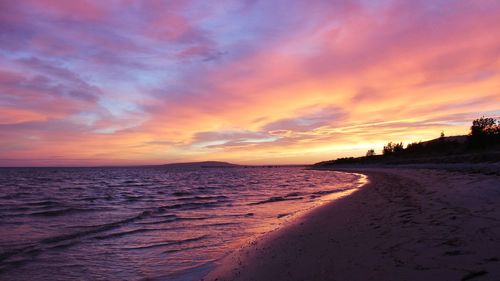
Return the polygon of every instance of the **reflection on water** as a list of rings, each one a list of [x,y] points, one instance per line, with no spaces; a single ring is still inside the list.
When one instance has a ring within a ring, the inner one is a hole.
[[[330,200],[336,196],[347,193],[359,186],[366,180],[363,175],[326,171],[312,171],[299,168],[239,168],[171,169],[156,167],[140,168],[46,168],[0,169],[0,280],[70,280],[75,279],[106,280],[113,279],[134,280],[147,279],[170,280],[190,280],[203,274],[213,262],[229,252],[236,244],[277,227],[294,214]]]

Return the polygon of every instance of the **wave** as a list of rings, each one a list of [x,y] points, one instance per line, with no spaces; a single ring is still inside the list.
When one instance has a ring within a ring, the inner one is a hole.
[[[176,249],[166,250],[161,253],[167,254],[172,253],[176,253],[178,252],[192,250],[206,248],[210,246],[208,245],[198,245],[200,246],[189,247],[178,249]]]
[[[145,221],[137,222],[137,224],[145,225],[149,225],[160,224],[176,222],[181,221],[185,221],[204,220],[209,219],[209,217],[175,217],[174,215],[174,218],[163,220],[159,220]]]
[[[207,208],[214,207],[220,203],[218,202],[192,202],[190,203],[186,203],[176,204],[158,207],[158,211],[162,211],[170,209],[192,209]]]
[[[329,190],[313,192],[311,196],[309,197],[314,198],[315,198],[330,194],[346,191],[351,189],[353,188],[341,188],[339,189]]]
[[[172,195],[175,196],[179,197],[182,196],[188,196],[194,194],[190,192],[179,191],[177,192],[173,192]]]
[[[65,215],[82,212],[87,212],[98,211],[96,210],[89,209],[73,208],[67,208],[63,209],[51,210],[46,211],[34,212],[23,215],[38,216],[43,216],[48,217]]]
[[[229,197],[222,195],[218,195],[220,196],[200,196],[186,197],[174,199],[179,201],[204,200],[224,200],[228,198]]]
[[[49,200],[45,200],[43,201],[29,202],[25,203],[26,205],[37,206],[50,206],[61,205],[61,203],[55,201]]]
[[[288,197],[274,196],[276,197],[272,197],[266,200],[261,201],[247,204],[250,205],[258,205],[262,204],[278,202],[282,201],[297,200],[301,200],[304,198],[302,197]]]
[[[126,250],[135,250],[148,249],[152,248],[170,246],[174,245],[178,245],[199,241],[207,238],[210,235],[203,235],[201,236],[187,239],[177,240],[169,240],[159,243],[152,244],[144,246],[133,247],[123,248]]]
[[[103,240],[103,239],[116,238],[122,237],[128,235],[147,232],[157,231],[157,229],[146,229],[142,228],[140,229],[131,230],[129,231],[117,232],[109,234],[97,236],[93,237],[94,239]]]
[[[74,239],[113,229],[122,225],[128,223],[141,219],[151,214],[148,210],[133,217],[118,221],[106,224],[94,226],[90,229],[85,230],[68,234],[58,235],[36,241],[30,245],[19,247],[15,247],[0,253],[0,271],[7,269],[9,267],[16,266],[32,259],[37,255],[48,249],[66,248],[79,243],[80,241]]]
[[[67,234],[52,237],[44,239],[39,242],[43,243],[52,243],[76,238],[91,234],[93,234],[101,232],[115,228],[124,224],[132,222],[144,218],[152,213],[149,211],[145,211],[133,217],[118,221],[106,224],[98,225],[90,229],[78,232]]]

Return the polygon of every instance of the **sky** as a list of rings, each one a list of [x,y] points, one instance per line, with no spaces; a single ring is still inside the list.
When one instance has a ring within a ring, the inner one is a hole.
[[[339,157],[364,155],[371,147],[379,154],[385,142],[394,141],[406,143],[437,138],[443,130],[446,135],[466,134],[473,119],[483,116],[500,117],[500,0],[450,0],[419,1],[363,0],[295,1],[291,0],[193,1],[148,1],[114,0],[104,1],[26,0],[20,1],[0,0],[0,166],[70,166],[158,164],[176,162],[216,160],[245,164],[305,164]]]

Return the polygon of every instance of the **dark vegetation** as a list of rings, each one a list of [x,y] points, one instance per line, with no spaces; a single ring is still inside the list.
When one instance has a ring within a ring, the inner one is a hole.
[[[343,164],[404,164],[427,163],[452,163],[475,162],[500,162],[500,120],[482,117],[473,121],[469,135],[446,137],[442,131],[440,137],[431,141],[410,143],[405,148],[402,142],[397,143],[391,142],[384,146],[382,151],[382,155],[376,155],[374,149],[368,150],[365,157],[350,157],[316,163],[314,166],[320,167]]]

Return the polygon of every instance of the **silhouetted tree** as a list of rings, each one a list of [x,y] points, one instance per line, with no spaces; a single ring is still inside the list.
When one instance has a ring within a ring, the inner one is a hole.
[[[484,116],[480,118],[473,120],[473,124],[470,129],[471,130],[470,135],[474,136],[483,135],[487,134],[488,130],[496,126],[497,120],[494,118],[485,118]]]
[[[400,154],[404,151],[404,147],[402,142],[400,143],[398,143],[394,144],[393,148],[393,152],[396,154]]]
[[[374,149],[369,149],[366,154],[367,157],[370,157],[375,155],[375,153]]]
[[[393,153],[393,144],[394,143],[390,142],[388,144],[383,147],[383,155],[389,155]]]
[[[396,143],[390,142],[385,146],[383,148],[383,155],[398,154],[402,153],[404,150],[403,143]]]
[[[473,120],[473,123],[470,129],[470,132],[467,140],[469,148],[480,149],[495,145],[499,145],[500,139],[500,125],[495,118],[487,118],[483,117]]]

